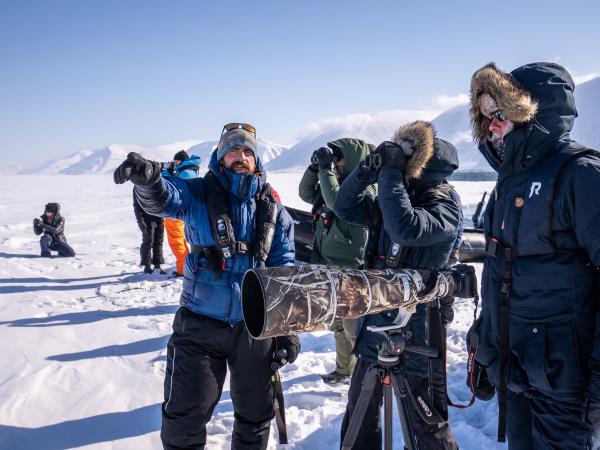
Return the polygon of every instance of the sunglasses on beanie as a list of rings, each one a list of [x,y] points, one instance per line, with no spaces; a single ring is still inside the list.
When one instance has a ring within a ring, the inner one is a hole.
[[[250,132],[256,136],[256,131],[255,127],[249,124],[245,123],[237,123],[233,122],[235,123],[230,123],[226,124],[223,128],[222,135],[226,132],[241,128],[246,131]]]

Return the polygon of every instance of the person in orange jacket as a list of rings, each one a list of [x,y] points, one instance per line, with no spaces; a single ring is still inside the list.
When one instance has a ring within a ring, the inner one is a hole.
[[[164,219],[164,224],[166,231],[169,245],[176,259],[176,269],[173,276],[182,276],[184,272],[184,264],[189,251],[184,234],[184,221],[173,219]],[[173,166],[162,175],[167,176],[174,176],[185,179],[195,178],[199,176],[200,157],[195,155],[189,155],[185,150],[181,150],[174,155],[173,160]]]

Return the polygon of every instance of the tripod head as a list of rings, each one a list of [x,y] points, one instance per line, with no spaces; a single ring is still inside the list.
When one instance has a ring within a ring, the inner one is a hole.
[[[406,329],[405,324],[392,324],[394,325],[375,327],[377,326],[367,326],[367,330],[373,332],[383,335],[385,339],[378,347],[378,363],[385,367],[392,367],[398,365],[401,356],[404,351],[422,355],[431,358],[437,358],[440,350],[435,347],[412,345],[406,345],[406,340],[410,339],[411,335],[410,331]]]

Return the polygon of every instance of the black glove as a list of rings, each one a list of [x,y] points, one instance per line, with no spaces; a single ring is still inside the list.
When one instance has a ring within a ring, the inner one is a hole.
[[[382,162],[382,166],[395,167],[404,170],[405,167],[410,157],[405,151],[402,146],[394,142],[388,141],[384,141],[376,148],[374,153],[377,153],[381,155]]]
[[[42,224],[41,225],[44,231],[50,234],[52,234],[55,232],[55,228],[49,225],[42,222]]]
[[[117,184],[122,184],[129,180],[136,185],[146,185],[151,184],[158,180],[160,176],[160,164],[156,162],[147,160],[137,153],[133,152],[128,154],[127,158],[114,172],[114,182]]]
[[[276,370],[288,363],[293,363],[296,359],[301,350],[301,345],[299,339],[296,335],[291,335],[287,336],[281,336],[274,338],[275,348],[271,369]]]
[[[327,147],[321,147],[313,153],[317,163],[320,170],[325,169],[332,169],[333,164],[334,160],[334,155],[331,149]]]
[[[317,172],[319,171],[319,167],[317,157],[317,151],[315,150],[311,156],[311,164],[307,168],[313,172]]]
[[[39,218],[34,218],[33,221],[34,225],[39,226],[37,227],[42,227],[43,222],[42,224],[41,218],[40,220]]]

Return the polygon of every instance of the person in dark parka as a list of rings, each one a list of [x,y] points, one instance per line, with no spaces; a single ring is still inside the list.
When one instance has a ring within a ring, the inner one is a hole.
[[[333,206],[341,184],[346,177],[369,153],[369,145],[364,141],[352,138],[341,138],[328,143],[326,147],[322,147],[314,152],[317,161],[310,164],[305,171],[299,185],[299,194],[302,200],[313,205],[312,209],[314,230],[313,249],[310,263],[327,265],[332,268],[357,268],[363,266],[367,232],[367,228],[345,223],[334,215]],[[352,351],[355,343],[356,325],[357,319],[334,321],[331,329],[334,333],[336,349],[336,370],[321,376],[327,384],[348,383],[356,361]],[[372,194],[376,192],[370,187]]]
[[[145,212],[140,205],[134,193],[133,200],[134,212],[138,226],[142,234],[142,242],[140,246],[140,265],[144,267],[144,273],[153,273],[151,265],[154,264],[154,269],[157,269],[162,274],[166,273],[160,267],[164,262],[163,253],[164,229],[164,221],[162,217],[152,215]]]
[[[60,213],[60,205],[57,203],[47,203],[44,212],[39,218],[35,218],[33,222],[33,230],[36,235],[44,234],[40,237],[41,257],[51,257],[51,251],[57,251],[60,257],[75,257],[75,252],[68,243],[64,234],[65,219]]]
[[[185,238],[192,248],[185,262],[180,307],[175,316],[172,335],[168,342],[162,413],[161,439],[165,450],[205,449],[208,423],[220,398],[228,368],[230,377],[230,394],[233,406],[232,448],[262,450],[267,448],[271,421],[274,415],[273,362],[281,365],[285,362],[278,355],[280,350],[287,350],[287,362],[293,363],[301,350],[298,336],[280,336],[273,339],[255,340],[248,334],[243,321],[241,302],[241,286],[244,273],[252,267],[294,265],[294,222],[266,182],[266,175],[259,157],[254,126],[232,122],[224,127],[217,149],[212,153],[208,172],[203,178],[185,179],[174,177],[161,177],[159,164],[132,153],[114,173],[115,182],[120,183],[130,180],[135,184],[135,195],[144,209],[150,213],[185,221]]]
[[[359,165],[342,184],[333,209],[342,220],[369,228],[369,236],[366,266],[374,269],[395,268],[437,269],[446,267],[451,250],[456,238],[460,215],[458,199],[452,186],[446,180],[458,167],[458,158],[455,146],[436,137],[432,125],[426,122],[418,121],[402,126],[394,135],[391,142],[384,142],[375,151],[383,158],[383,165],[379,173],[363,163]],[[381,335],[367,330],[368,325],[381,326],[394,325],[398,311],[387,311],[367,316],[359,321],[355,351],[358,359],[351,381],[346,412],[342,423],[341,436],[342,443],[361,390],[362,381],[369,366],[377,361],[377,346],[384,340]],[[408,375],[421,392],[426,392],[429,400],[447,420],[447,398],[445,384],[445,346],[439,359],[434,361],[420,355],[405,353],[405,358]],[[420,449],[456,449],[457,445],[447,421],[429,426],[422,420],[414,406],[407,400],[410,420]],[[406,326],[412,336],[407,344],[424,345],[429,341],[432,324],[443,338],[439,345],[444,346],[445,333],[439,305],[420,304]],[[382,404],[382,388],[380,384],[371,399],[353,449],[381,449],[380,408]],[[366,192],[366,186],[378,181],[378,196],[374,197]]]
[[[577,116],[572,78],[564,68],[555,63],[533,63],[518,68],[509,74],[490,63],[474,73],[471,83],[471,115],[474,136],[481,152],[498,175],[498,180],[485,212],[484,228],[487,245],[482,281],[482,311],[473,331],[480,341],[476,359],[496,386],[500,408],[500,438],[506,420],[506,436],[510,450],[539,449],[584,450],[587,446],[592,428],[600,428],[600,292],[598,270],[600,255],[600,158],[570,138],[570,132]]]

